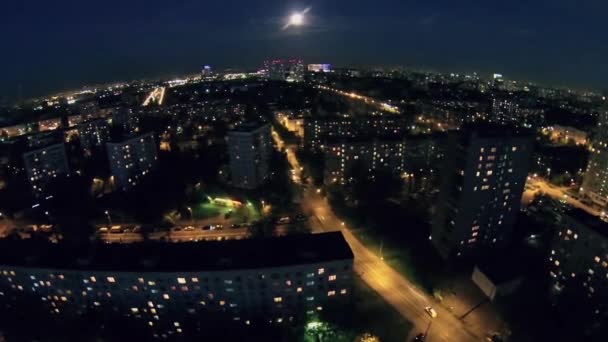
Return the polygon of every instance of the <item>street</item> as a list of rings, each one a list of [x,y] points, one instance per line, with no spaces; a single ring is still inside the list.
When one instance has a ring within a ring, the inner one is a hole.
[[[357,274],[388,303],[393,307],[408,321],[412,322],[414,327],[408,339],[421,332],[425,332],[432,318],[423,310],[427,306],[433,306],[439,315],[434,319],[425,341],[466,342],[483,340],[488,330],[481,329],[481,331],[471,332],[465,324],[451,313],[436,303],[434,299],[392,268],[376,253],[372,251],[360,242],[343,222],[336,217],[326,199],[320,195],[318,191],[309,185],[304,185],[305,189],[302,194],[301,203],[303,212],[312,212],[314,217],[309,220],[313,233],[340,230],[354,253],[354,269]],[[273,137],[277,146],[284,147],[292,169],[299,170],[301,166],[294,153],[295,147],[285,145],[276,132]],[[473,313],[464,320],[475,320],[475,327],[483,327],[483,318]]]

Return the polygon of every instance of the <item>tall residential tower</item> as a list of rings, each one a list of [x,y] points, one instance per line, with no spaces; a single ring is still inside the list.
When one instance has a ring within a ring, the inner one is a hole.
[[[586,172],[584,177],[582,186],[580,189],[581,194],[600,206],[604,206],[608,205],[608,105],[604,105],[599,112],[598,125],[595,132],[595,136],[591,145],[589,159]]]
[[[441,174],[442,181],[436,215],[431,238],[434,245],[444,258],[454,255],[459,256],[472,256],[482,249],[492,249],[508,243],[520,206],[521,197],[529,169],[532,150],[532,137],[529,132],[507,127],[499,127],[490,125],[468,127],[449,136],[443,172]]]
[[[269,165],[272,150],[270,124],[247,123],[240,125],[228,133],[228,145],[230,161],[230,168],[232,183],[235,187],[247,189],[255,189],[267,180],[270,172]]]

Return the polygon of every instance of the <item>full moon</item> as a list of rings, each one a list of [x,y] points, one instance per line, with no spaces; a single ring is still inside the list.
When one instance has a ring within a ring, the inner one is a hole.
[[[289,19],[289,25],[299,26],[303,24],[304,19],[304,15],[300,13],[294,13],[296,14],[292,14]]]

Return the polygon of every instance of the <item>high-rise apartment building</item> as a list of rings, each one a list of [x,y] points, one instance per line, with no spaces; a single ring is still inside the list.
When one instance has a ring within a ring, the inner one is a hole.
[[[347,303],[351,296],[353,276],[353,253],[340,231],[320,234],[305,234],[266,239],[249,239],[183,244],[103,244],[96,246],[94,252],[85,248],[69,248],[61,243],[40,244],[30,239],[19,241],[0,241],[0,289],[4,303],[15,305],[18,295],[28,295],[46,310],[57,316],[85,315],[92,310],[105,310],[127,318],[148,321],[151,328],[163,333],[178,334],[189,326],[185,323],[199,313],[208,313],[246,324],[277,324],[312,318],[326,307],[339,303]]]
[[[95,119],[79,124],[77,128],[80,140],[82,147],[89,148],[94,146],[96,147],[101,146],[107,142],[109,138],[109,126],[106,119]]]
[[[581,194],[588,198],[595,203],[604,207],[608,205],[608,105],[605,105],[599,112],[598,124],[596,129],[595,136],[591,144],[590,153],[587,168],[584,177],[582,185],[580,189]]]
[[[331,143],[325,146],[325,183],[329,184],[333,183],[346,184],[352,181],[351,171],[358,164],[365,170],[370,172],[385,168],[390,170],[395,174],[400,176],[404,169],[405,143],[403,139],[387,140],[374,139],[365,141],[344,141],[336,143]]]
[[[157,149],[153,133],[149,133],[143,135],[129,138],[119,142],[107,142],[107,152],[110,165],[110,170],[114,180],[114,184],[117,189],[127,190],[138,184],[141,179],[155,168],[158,162]]]
[[[272,151],[271,132],[269,124],[249,123],[244,123],[231,130],[228,134],[228,146],[230,162],[230,169],[232,185],[239,188],[248,189],[252,189],[256,188],[265,182],[268,178],[270,173],[269,164]]]
[[[70,171],[65,147],[63,143],[59,143],[42,148],[30,151],[23,154],[24,164],[28,178],[32,185],[35,193],[39,195],[43,194],[49,181],[61,175],[68,175]]]
[[[479,250],[490,249],[501,246],[508,242],[520,207],[521,197],[529,169],[532,151],[532,138],[531,133],[510,128],[487,125],[466,127],[458,132],[454,132],[448,137],[447,148],[441,178],[440,194],[431,237],[433,243],[443,257],[473,255]]]
[[[557,229],[548,260],[551,280],[551,296],[559,311],[568,322],[583,325],[581,330],[586,330],[590,332],[603,328],[605,323],[608,319],[608,224],[580,209],[570,208],[572,209],[557,214]]]

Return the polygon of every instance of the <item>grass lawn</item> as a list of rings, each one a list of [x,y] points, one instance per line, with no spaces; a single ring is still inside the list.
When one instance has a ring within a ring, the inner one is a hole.
[[[222,216],[230,212],[232,213],[231,218],[236,222],[241,222],[247,219],[248,221],[255,220],[261,217],[259,210],[255,205],[244,205],[239,208],[235,208],[219,205],[209,202],[206,202],[191,206],[194,218],[197,219],[207,219]]]
[[[398,312],[387,303],[359,277],[355,276],[353,280],[352,298],[349,304],[324,309],[321,317],[322,321],[328,323],[337,336],[334,340],[347,340],[352,341],[354,337],[366,333],[370,333],[378,337],[382,342],[401,341],[405,341],[413,326],[410,322],[405,320]]]

